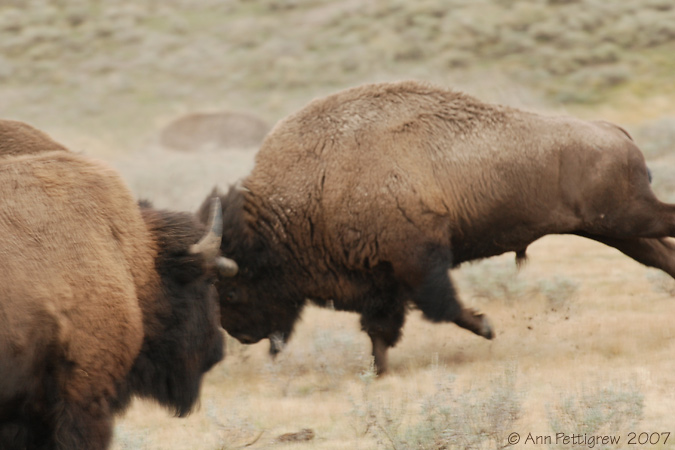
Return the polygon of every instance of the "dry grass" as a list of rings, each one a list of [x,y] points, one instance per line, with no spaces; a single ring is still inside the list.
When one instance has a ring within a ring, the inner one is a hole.
[[[544,302],[523,300],[518,304],[492,303],[482,306],[500,329],[494,342],[483,341],[452,325],[432,325],[413,313],[406,324],[404,340],[391,353],[391,374],[368,385],[361,377],[368,371],[368,339],[359,331],[356,315],[309,308],[286,352],[275,364],[268,360],[265,343],[245,348],[229,340],[229,356],[207,377],[200,409],[187,420],[171,419],[156,406],[138,402],[118,425],[116,448],[145,448],[149,449],[184,448],[240,448],[262,435],[250,448],[345,448],[366,449],[391,447],[381,435],[365,432],[367,418],[354,414],[355,407],[388,413],[401,421],[399,432],[422,418],[422,401],[435,393],[435,386],[450,374],[454,377],[453,387],[458,396],[475,388],[488,389],[494,376],[515,366],[515,390],[523,399],[522,412],[512,431],[551,434],[545,411],[585,386],[636,380],[645,399],[644,417],[637,430],[668,430],[672,423],[668,413],[675,405],[675,397],[670,389],[675,380],[671,355],[675,348],[672,324],[675,308],[670,297],[652,291],[645,280],[645,268],[624,263],[625,258],[609,250],[591,248],[582,240],[552,239],[534,246],[531,266],[567,272],[539,255],[551,249],[587,249],[590,255],[596,253],[602,258],[585,260],[586,275],[569,272],[583,286],[568,317],[547,309]],[[317,437],[309,443],[273,444],[276,436],[305,428],[313,429]],[[629,266],[616,281],[602,283],[603,271],[596,268],[605,265]],[[328,335],[333,337],[333,349],[316,343]]]

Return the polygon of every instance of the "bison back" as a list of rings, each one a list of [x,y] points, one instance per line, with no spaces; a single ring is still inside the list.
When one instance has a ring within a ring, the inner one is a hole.
[[[152,284],[153,246],[133,198],[116,173],[104,165],[70,153],[53,152],[3,159],[0,163],[0,233],[1,246],[0,273],[4,282],[0,286],[0,359],[4,368],[6,364],[39,374],[52,364],[52,369],[65,371],[62,380],[69,380],[63,388],[72,399],[86,401],[114,392],[115,385],[128,371],[141,345],[143,337],[142,314],[138,303],[136,286]],[[0,391],[17,390],[16,382],[0,376]],[[49,358],[36,358],[46,348],[50,349]]]

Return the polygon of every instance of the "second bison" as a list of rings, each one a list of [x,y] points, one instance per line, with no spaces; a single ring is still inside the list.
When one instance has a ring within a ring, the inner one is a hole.
[[[287,339],[308,298],[321,306],[331,301],[336,309],[361,313],[362,329],[370,335],[377,372],[387,370],[386,352],[399,340],[408,305],[416,306],[433,322],[452,322],[490,340],[495,335],[486,317],[462,306],[447,271],[461,263],[513,251],[522,260],[529,244],[547,234],[576,234],[613,246],[639,262],[675,274],[675,246],[664,237],[675,235],[675,206],[661,203],[650,189],[649,174],[642,154],[626,131],[610,123],[559,116],[547,116],[482,102],[465,94],[416,82],[400,82],[360,86],[311,102],[307,107],[277,124],[261,146],[251,174],[221,197],[224,215],[223,253],[237,261],[241,270],[235,278],[219,280],[222,326],[245,344],[276,337]]]
[[[121,413],[135,396],[153,399],[179,416],[187,415],[198,399],[203,374],[224,357],[222,334],[217,319],[217,298],[214,286],[216,267],[229,265],[219,255],[221,218],[216,204],[211,227],[204,227],[192,214],[164,211],[137,204],[117,173],[102,163],[71,153],[42,133],[24,124],[0,120],[0,449],[108,449],[113,429],[113,415]]]

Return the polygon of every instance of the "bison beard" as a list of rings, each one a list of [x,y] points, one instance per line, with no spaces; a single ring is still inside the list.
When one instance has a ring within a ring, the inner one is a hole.
[[[252,172],[225,195],[211,193],[222,200],[225,222],[221,251],[238,262],[241,270],[235,278],[218,280],[222,326],[233,336],[246,343],[277,336],[288,337],[308,298],[321,306],[331,301],[337,309],[360,313],[362,328],[371,336],[377,372],[386,371],[386,350],[398,341],[408,306],[418,307],[433,322],[452,322],[488,339],[495,336],[486,317],[463,307],[456,294],[447,270],[469,261],[515,251],[517,262],[524,261],[528,245],[547,234],[577,234],[612,246],[645,265],[656,267],[675,277],[675,245],[666,238],[675,235],[675,206],[660,202],[651,191],[648,172],[643,155],[625,130],[604,121],[586,121],[564,116],[546,116],[483,102],[458,92],[409,81],[368,85],[346,90],[313,102],[276,125],[261,145]],[[199,215],[205,220],[206,208]]]
[[[12,138],[10,147],[0,140],[0,318],[0,449],[106,449],[111,441],[114,414],[124,411],[133,395],[153,399],[180,416],[188,414],[198,398],[203,374],[223,358],[223,341],[218,319],[217,295],[213,285],[220,260],[220,204],[212,204],[212,227],[205,227],[191,214],[156,210],[146,203],[139,207],[117,173],[101,163],[70,153],[33,129],[0,121],[0,136]],[[24,155],[19,150],[22,137],[29,144]],[[45,140],[43,151],[39,151],[40,138]]]

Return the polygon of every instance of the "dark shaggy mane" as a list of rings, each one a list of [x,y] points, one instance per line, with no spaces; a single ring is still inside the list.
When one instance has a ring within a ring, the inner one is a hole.
[[[142,216],[157,245],[156,269],[162,282],[152,305],[151,312],[144,311],[145,337],[141,351],[132,368],[125,385],[121,386],[117,409],[126,407],[132,395],[136,395],[156,401],[180,417],[188,415],[198,399],[204,367],[184,363],[192,357],[186,346],[190,336],[200,334],[192,329],[186,329],[185,325],[195,309],[208,306],[195,304],[193,299],[209,297],[202,289],[213,287],[202,278],[210,271],[204,267],[206,263],[202,255],[189,253],[189,248],[200,239],[205,231],[205,226],[198,221],[194,214],[151,209],[149,202],[141,202]],[[207,369],[223,357],[222,341],[206,359]],[[221,335],[213,338],[222,340]]]

